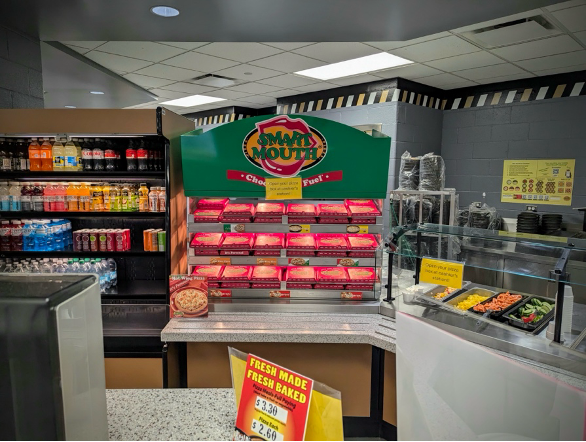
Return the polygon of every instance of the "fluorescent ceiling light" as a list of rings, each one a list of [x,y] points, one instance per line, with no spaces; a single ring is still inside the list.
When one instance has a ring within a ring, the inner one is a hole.
[[[179,11],[175,8],[167,6],[155,6],[151,8],[151,12],[154,14],[159,16],[168,18],[169,17],[174,17],[179,15]]]
[[[90,91],[90,94],[98,95],[102,95],[105,93],[101,91]]]
[[[161,104],[183,107],[191,107],[211,103],[225,100],[224,98],[220,98],[208,96],[198,95],[189,96],[173,100],[162,102]]]
[[[66,108],[76,108],[76,106],[68,105],[63,106]]]
[[[327,80],[356,75],[406,65],[414,62],[385,52],[376,54],[362,57],[345,61],[314,68],[296,72],[295,74],[322,80]]]

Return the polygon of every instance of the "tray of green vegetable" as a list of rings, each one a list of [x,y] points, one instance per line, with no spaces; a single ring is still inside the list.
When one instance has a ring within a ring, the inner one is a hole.
[[[553,300],[546,298],[542,298],[533,296],[528,299],[522,304],[508,314],[506,316],[510,325],[530,331],[534,331],[543,324],[550,321],[554,314],[555,307],[555,303]]]

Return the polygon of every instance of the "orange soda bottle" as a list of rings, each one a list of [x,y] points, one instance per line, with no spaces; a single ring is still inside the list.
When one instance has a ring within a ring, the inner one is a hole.
[[[41,166],[40,170],[45,171],[53,171],[53,165],[52,146],[48,138],[44,138],[44,142],[41,146],[40,152],[41,160]]]
[[[30,171],[41,171],[41,157],[40,146],[37,141],[37,138],[32,138],[28,148],[29,154],[29,161],[30,165],[29,167]]]
[[[67,188],[67,202],[68,210],[76,212],[80,210],[79,205],[79,183],[74,182],[70,182]]]

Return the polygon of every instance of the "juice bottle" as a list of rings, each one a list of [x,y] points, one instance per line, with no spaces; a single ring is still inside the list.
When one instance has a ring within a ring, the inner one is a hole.
[[[77,148],[74,143],[72,139],[69,139],[64,147],[64,158],[65,156],[64,169],[67,171],[78,171],[77,162]],[[53,155],[55,156],[55,152]]]
[[[34,184],[29,182],[30,183],[24,183],[21,189],[21,205],[22,211],[28,212],[33,210],[32,205],[32,199]]]
[[[11,230],[12,226],[8,220],[2,220],[0,226],[0,251],[10,251],[11,235]]]
[[[80,141],[84,139],[72,138],[72,142],[76,149],[76,165],[74,170],[80,171],[83,170],[82,149]]]
[[[79,183],[70,182],[67,188],[66,195],[67,193],[67,203],[68,211],[72,211],[76,212],[79,211]]]
[[[122,184],[121,195],[121,211],[125,212],[130,211],[131,211],[132,207],[132,196],[129,184],[125,183],[126,184]]]
[[[32,191],[32,210],[35,211],[42,212],[44,209],[44,198],[43,196],[44,192],[44,188],[43,183],[35,182]]]
[[[48,138],[44,138],[43,145],[42,143],[40,151],[41,163],[41,169],[39,170],[46,171],[53,171],[53,165],[52,146]]]
[[[147,187],[146,183],[140,183],[139,194],[139,211],[142,212],[148,212],[149,210],[149,191]]]
[[[102,190],[101,183],[94,183],[91,187],[91,211],[97,212],[99,211],[103,211],[104,209],[103,191]]]
[[[56,183],[55,190],[55,201],[54,210],[59,212],[63,211],[67,211],[66,198],[67,200],[67,183],[63,182],[58,182],[60,183]]]
[[[118,212],[122,211],[121,206],[121,190],[120,186],[116,183],[115,183],[110,186],[110,211],[114,212]]]
[[[159,212],[165,212],[166,210],[166,194],[165,187],[159,187],[159,195],[158,193],[159,201]]]
[[[11,237],[11,243],[10,247],[11,251],[23,251],[22,224],[20,220],[12,220]]]
[[[89,212],[91,209],[91,203],[90,188],[89,183],[85,182],[80,183],[79,190],[79,210],[83,212]]]
[[[29,165],[30,171],[41,171],[41,154],[40,147],[37,141],[37,138],[32,138],[28,148],[29,154]]]
[[[57,171],[61,171],[65,170],[65,149],[61,140],[60,139],[56,139],[53,145],[52,150],[52,154],[53,170]]]
[[[43,194],[43,210],[46,212],[54,211],[53,210],[55,203],[55,194],[54,183],[47,183],[44,189]]]
[[[10,209],[10,198],[8,182],[4,181],[5,182],[0,182],[0,211],[9,211]]]
[[[138,211],[139,209],[139,198],[138,185],[136,184],[132,184],[131,188],[132,196],[132,211]]]
[[[108,183],[102,183],[103,200],[104,210],[105,211],[109,211],[111,210],[110,191],[110,184]]]
[[[10,211],[22,211],[21,204],[21,199],[22,195],[21,190],[21,186],[19,182],[10,182],[9,193]]]
[[[158,212],[158,187],[157,187],[152,186],[150,191],[149,194],[149,211],[152,212]]]

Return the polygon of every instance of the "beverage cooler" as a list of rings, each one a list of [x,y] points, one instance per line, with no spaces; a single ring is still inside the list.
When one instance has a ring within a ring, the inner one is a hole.
[[[386,193],[391,139],[375,131],[372,135],[333,121],[302,115],[279,115],[254,117],[232,122],[203,133],[192,133],[181,136],[184,191],[187,198],[187,272],[208,277],[210,311],[330,311],[377,312],[381,289],[383,214],[382,202]],[[297,183],[301,193],[272,196],[267,187],[274,178]]]
[[[182,189],[179,135],[193,130],[194,122],[162,108],[148,110],[76,109],[0,110],[0,274],[9,273],[98,273],[101,294],[106,360],[106,379],[108,388],[161,387],[163,349],[159,336],[168,316],[168,274],[177,272],[185,258],[171,253],[178,243],[177,237],[167,232],[185,234],[185,200]]]

